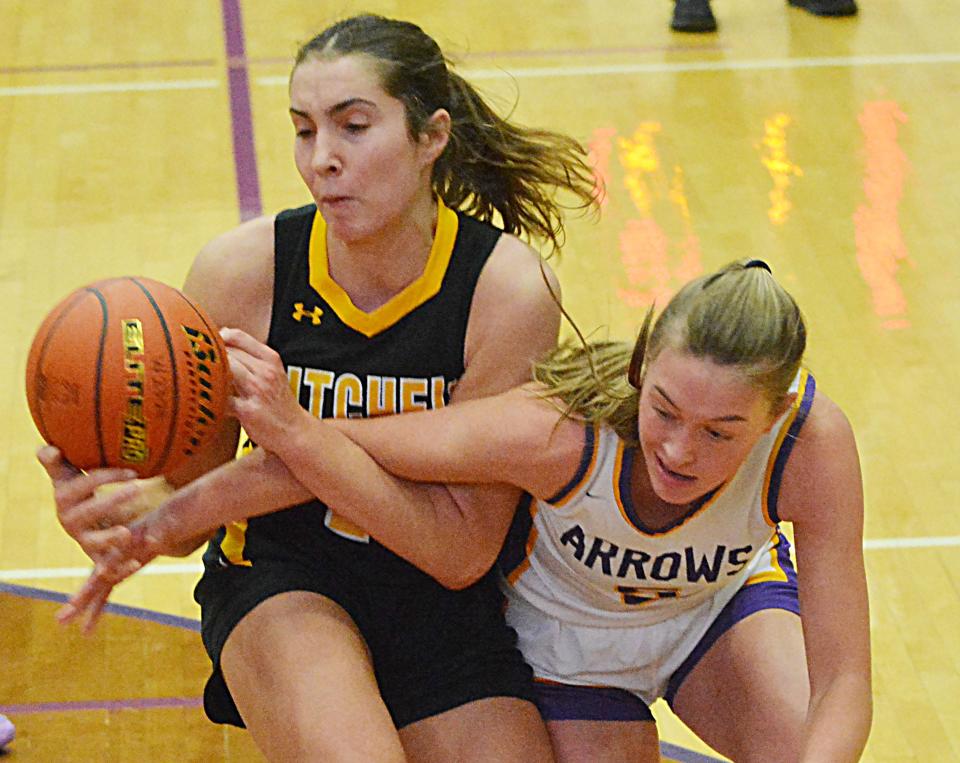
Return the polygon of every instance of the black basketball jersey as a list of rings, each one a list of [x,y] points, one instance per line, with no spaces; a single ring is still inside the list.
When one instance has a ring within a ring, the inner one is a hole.
[[[434,243],[422,275],[382,306],[368,313],[356,308],[344,290],[328,276],[324,221],[313,205],[280,213],[275,220],[275,269],[273,306],[268,342],[280,355],[302,406],[318,417],[358,417],[441,407],[464,370],[464,343],[471,302],[479,274],[502,232],[498,229],[440,205]],[[314,501],[222,528],[208,550],[208,563],[215,554],[221,564],[256,565],[257,559],[296,559],[311,564],[349,564],[353,573],[377,579],[378,585],[400,584],[424,575],[318,501]]]

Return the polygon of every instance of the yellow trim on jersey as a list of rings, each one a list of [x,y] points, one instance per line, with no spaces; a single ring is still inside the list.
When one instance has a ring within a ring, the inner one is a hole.
[[[231,564],[243,566],[252,566],[252,562],[243,557],[246,541],[247,520],[242,520],[225,526],[225,535],[220,544],[221,553]],[[253,452],[254,446],[246,432],[241,428],[239,434],[238,448],[235,458],[242,458]]]
[[[809,380],[809,372],[805,369],[801,369],[796,397],[789,414],[781,426],[777,439],[769,455],[763,483],[761,498],[762,511],[765,522],[772,527],[776,526],[769,513],[768,498],[770,486],[774,468],[783,443],[793,424],[798,414],[805,395],[807,384]]]
[[[243,557],[243,553],[245,545],[247,524],[247,520],[241,520],[230,524],[225,527],[225,535],[220,545],[221,551],[228,562],[235,565],[244,566],[252,566],[252,562]]]
[[[329,275],[326,241],[326,225],[319,212],[315,213],[309,244],[309,279],[311,287],[328,303],[344,324],[369,338],[389,328],[414,309],[420,306],[439,292],[451,257],[459,226],[459,220],[455,212],[447,208],[439,198],[436,231],[428,260],[421,276],[379,307],[368,313],[356,307],[346,292]]]
[[[773,533],[776,540],[769,550],[772,569],[751,576],[744,584],[745,586],[763,582],[785,582],[789,579],[784,571],[780,562],[778,549],[781,544],[781,538],[777,533]]]
[[[333,510],[328,507],[325,513],[324,520],[324,525],[330,530],[338,535],[352,541],[362,543],[370,543],[370,537],[362,528],[337,514]]]
[[[601,431],[599,425],[592,425],[593,433],[593,447],[590,461],[585,471],[580,480],[567,491],[565,496],[556,502],[548,505],[554,508],[560,508],[566,505],[581,489],[593,476],[598,460],[598,456],[601,446]]]

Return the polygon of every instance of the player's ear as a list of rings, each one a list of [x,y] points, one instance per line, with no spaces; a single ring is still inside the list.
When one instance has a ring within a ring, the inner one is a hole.
[[[452,121],[449,112],[442,108],[436,110],[427,120],[419,137],[420,147],[427,163],[432,163],[440,157],[449,141]]]

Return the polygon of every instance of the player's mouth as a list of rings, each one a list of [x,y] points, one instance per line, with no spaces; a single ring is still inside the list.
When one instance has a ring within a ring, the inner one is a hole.
[[[321,206],[334,209],[345,207],[350,202],[354,201],[353,197],[340,195],[325,195],[320,198],[319,202]]]
[[[655,459],[658,472],[660,477],[669,484],[686,485],[696,481],[696,477],[678,472],[673,470],[668,467],[659,456],[655,454]]]

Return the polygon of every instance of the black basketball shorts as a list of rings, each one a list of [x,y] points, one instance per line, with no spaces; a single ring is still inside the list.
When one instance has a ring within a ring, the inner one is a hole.
[[[398,729],[475,700],[491,697],[511,697],[533,701],[532,673],[516,647],[516,633],[503,621],[502,599],[492,573],[466,590],[450,591],[419,571],[412,585],[409,575],[401,585],[362,583],[370,577],[355,575],[335,564],[328,570],[292,561],[260,561],[250,567],[217,564],[216,560],[207,560],[205,572],[193,593],[202,610],[201,636],[214,668],[204,690],[204,710],[213,722],[245,726],[220,671],[220,656],[224,643],[242,617],[271,596],[290,591],[308,591],[324,595],[340,605],[354,620],[369,647],[382,697]]]

